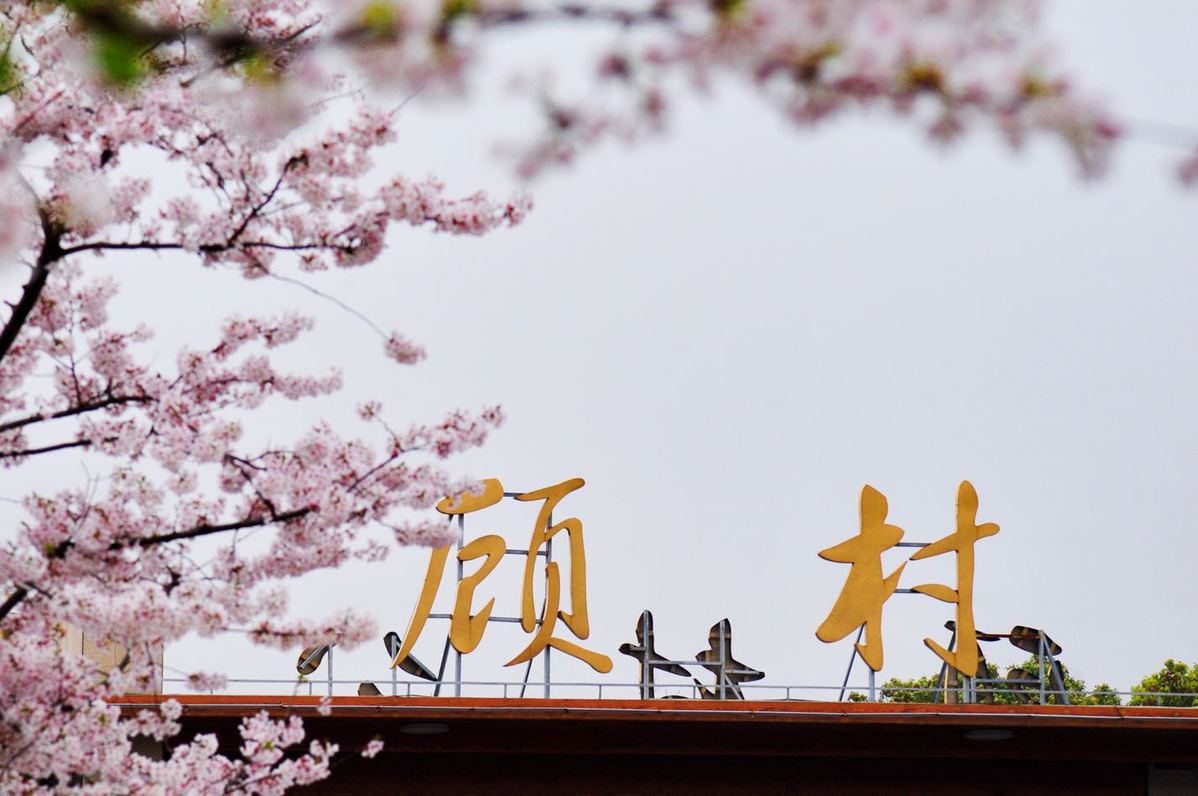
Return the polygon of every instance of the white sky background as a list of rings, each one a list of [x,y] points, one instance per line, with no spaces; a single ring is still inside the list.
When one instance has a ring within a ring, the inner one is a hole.
[[[169,366],[177,343],[206,340],[226,313],[304,308],[321,319],[298,363],[344,369],[347,388],[333,399],[294,405],[275,402],[252,433],[286,439],[323,417],[353,432],[356,402],[380,397],[393,424],[436,419],[448,408],[503,403],[510,421],[483,449],[455,460],[459,471],[501,478],[509,489],[532,489],[582,475],[588,484],[561,506],[586,525],[592,635],[585,645],[614,657],[613,683],[636,680],[636,663],[617,653],[644,607],[655,611],[659,651],[687,658],[705,646],[708,627],[725,615],[732,620],[737,658],[768,673],[765,683],[839,684],[852,645],[818,643],[813,632],[833,604],[849,567],[821,561],[815,553],[857,532],[858,493],[865,482],[883,491],[907,541],[931,541],[952,531],[957,483],[968,477],[981,494],[980,518],[1003,529],[978,545],[975,608],[979,627],[1003,633],[1016,623],[1045,628],[1060,644],[1073,674],[1126,689],[1168,657],[1198,660],[1196,555],[1198,323],[1198,197],[1175,184],[1176,149],[1128,141],[1104,181],[1084,185],[1059,145],[1042,141],[1015,155],[987,131],[945,151],[889,116],[852,114],[815,131],[794,129],[751,93],[726,84],[714,99],[685,99],[668,136],[633,149],[610,146],[532,186],[538,208],[523,226],[475,241],[401,229],[375,266],[309,280],[376,320],[427,344],[432,358],[414,370],[382,365],[381,344],[359,321],[298,289],[207,271],[173,258],[109,258],[107,267],[124,278],[120,317],[144,320],[160,331],[160,362]],[[1198,7],[1182,1],[1141,4],[1073,0],[1051,5],[1047,27],[1070,74],[1124,118],[1166,121],[1198,130],[1197,55],[1191,45]],[[482,187],[503,194],[516,183],[492,147],[533,119],[527,107],[485,90],[465,103],[409,103],[382,173],[439,174],[460,194]],[[297,614],[316,615],[347,604],[371,609],[382,628],[403,632],[420,587],[428,551],[411,547],[380,563],[311,577],[294,601]],[[946,642],[952,607],[918,595],[895,595],[885,613],[886,677],[927,675],[939,667],[923,636]],[[223,639],[185,642],[168,651],[167,665],[260,677],[294,677],[294,653],[267,653]],[[524,634],[499,625],[465,665],[468,679],[517,679],[499,665],[527,643]],[[468,528],[505,534],[513,548],[526,544],[536,511],[531,506],[468,520]],[[505,614],[517,611],[519,560],[510,558],[478,592]],[[381,643],[337,657],[337,676],[386,676]],[[951,556],[909,564],[902,585],[953,581]],[[435,666],[445,624],[429,622],[417,655]],[[521,47],[545,46],[545,38],[527,37],[495,50],[496,68]],[[555,654],[558,677],[598,679]],[[1022,656],[1007,645],[988,646],[992,662],[1013,663]]]

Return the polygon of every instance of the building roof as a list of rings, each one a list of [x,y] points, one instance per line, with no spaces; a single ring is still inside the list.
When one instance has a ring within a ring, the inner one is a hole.
[[[1198,761],[1198,709],[1134,707],[1035,705],[962,705],[778,701],[522,699],[383,697],[332,697],[330,715],[318,716],[319,696],[168,695],[127,697],[120,704],[129,711],[172,698],[182,703],[184,729],[228,735],[242,718],[264,709],[274,716],[301,714],[314,735],[353,745],[379,735],[394,749],[447,753],[505,749],[515,736],[525,748],[547,753],[793,756],[836,758],[999,759],[1190,764]]]
[[[408,697],[333,697],[328,716],[318,715],[319,696],[130,696],[120,703],[129,712],[173,697],[183,703],[183,737],[214,732],[225,755],[238,756],[238,722],[262,709],[276,716],[302,714],[309,737],[336,741],[344,752],[331,777],[303,792],[341,796],[380,793],[539,795],[581,793],[672,795],[835,793],[839,796],[1002,794],[1145,794],[1198,792],[1198,709],[744,701],[426,698]],[[385,742],[384,752],[369,761],[354,753],[376,736]]]

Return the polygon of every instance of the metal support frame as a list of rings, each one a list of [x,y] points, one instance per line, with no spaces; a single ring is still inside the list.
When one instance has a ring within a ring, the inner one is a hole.
[[[655,698],[655,692],[653,688],[654,679],[653,672],[653,664],[650,659],[650,652],[655,646],[655,636],[650,613],[646,608],[641,615],[641,625],[644,629],[641,641],[642,651],[641,684],[640,692],[643,700]]]
[[[453,684],[455,697],[461,697],[463,684],[462,669],[463,654],[453,647],[447,631],[433,696],[440,696],[443,686]],[[546,699],[551,696],[551,647],[546,647],[542,654],[544,665],[543,693]],[[459,552],[465,547],[465,514],[456,515],[458,526],[456,548]],[[553,539],[549,539],[536,555],[545,557],[547,565],[552,562]],[[521,623],[521,617],[489,616],[487,623]],[[452,680],[446,680],[446,669],[451,648],[454,656],[454,675]],[[524,696],[534,660],[530,660],[525,670],[520,696]],[[459,558],[456,562],[456,579],[459,584],[464,578],[464,562]],[[527,556],[528,550],[505,548],[503,555]],[[452,613],[429,613],[428,619],[452,619]],[[542,616],[535,621],[539,627],[545,620],[544,613],[548,604],[542,599]],[[503,498],[514,498],[525,493],[519,492],[503,492]],[[397,690],[396,674],[392,668],[393,692]],[[552,512],[548,518],[549,527],[553,525]]]
[[[1046,648],[1043,630],[1040,631],[1038,639],[1038,652],[1037,656],[1038,662],[1038,671],[1040,683],[1040,705],[1047,704],[1046,694],[1045,669],[1045,656]]]
[[[943,698],[947,704],[949,690],[957,693],[961,704],[976,704],[979,700],[979,686],[990,692],[994,691],[993,686],[1003,684],[1007,681],[991,679],[986,671],[984,677],[959,675],[958,684],[950,689],[948,685],[949,665],[942,661],[937,681],[935,702]],[[1062,669],[1049,648],[1044,632],[1040,629],[1037,655],[1040,691],[1039,704],[1046,704],[1049,693],[1047,684],[1055,679],[1060,687],[1053,686],[1051,693],[1057,695],[1062,704],[1070,704]],[[840,689],[838,701],[843,701],[853,667],[859,655],[856,648],[863,636],[865,628],[864,623],[859,629]],[[868,701],[877,702],[876,673],[869,669]],[[953,649],[956,643],[957,634],[954,628],[947,649]],[[1008,634],[987,634],[999,637],[1008,637]]]
[[[720,664],[718,686],[719,699],[723,700],[727,698],[727,674],[725,670],[726,661],[724,657],[724,652],[726,648],[725,626],[725,622],[719,622],[720,651],[719,664]]]
[[[857,645],[861,642],[865,629],[864,622],[860,627],[854,643],[850,659],[837,701],[843,701],[853,666],[858,656]],[[868,701],[877,702],[876,679],[876,673],[869,668],[869,676]],[[931,543],[919,542],[898,542],[893,546],[901,548],[926,548]],[[909,594],[918,593],[911,589],[901,589],[895,589],[895,593],[905,593]],[[940,677],[943,679],[943,669]]]
[[[455,648],[454,652],[455,658],[455,697],[461,697],[462,665],[462,653]],[[459,532],[456,546],[459,555],[464,546],[464,514],[459,514],[458,518]],[[460,584],[464,576],[464,563],[461,558],[455,556],[456,560],[456,568],[457,582]]]
[[[696,698],[726,700],[730,698],[744,700],[744,695],[735,675],[755,675],[759,677],[763,674],[751,668],[731,668],[729,664],[736,659],[728,657],[730,650],[729,638],[726,629],[727,620],[722,620],[712,628],[712,632],[718,632],[719,656],[713,660],[705,659],[701,651],[694,660],[674,660],[661,657],[656,653],[651,615],[648,610],[643,610],[639,625],[640,649],[624,644],[620,651],[633,657],[641,662],[641,676],[637,685],[641,698],[647,700],[655,698],[656,681],[654,675],[654,669],[662,669],[677,676],[692,676],[692,693]],[[711,691],[692,675],[687,667],[701,667],[716,674],[716,680]]]
[[[544,657],[544,698],[550,698],[551,680],[551,655],[552,649],[550,646],[546,646],[543,653]],[[546,556],[546,602],[547,600],[548,578],[548,566],[552,561],[552,538],[546,540],[545,548]],[[548,527],[553,528],[553,518],[551,511],[547,518]],[[544,601],[542,611],[542,622],[546,620],[544,614],[548,607]],[[571,611],[575,610],[572,606]]]
[[[1047,680],[1054,676],[1059,681],[1060,689],[1053,689],[1063,704],[1070,704],[1062,670],[1047,645],[1044,631],[1039,629],[1038,651],[1037,655],[1040,687],[1040,704],[1047,704]],[[987,670],[984,678],[960,676],[958,687],[951,689],[958,692],[962,703],[973,704],[978,702],[978,685],[992,686],[1003,681],[989,679]],[[843,701],[854,664],[859,655],[857,648],[865,631],[864,622],[859,628],[837,701]],[[942,662],[936,688],[936,702],[943,696],[946,703],[948,700],[948,663]],[[868,701],[877,702],[876,674],[871,668],[869,674]],[[927,547],[930,543],[918,542],[897,542],[894,547],[919,548]],[[956,643],[957,633],[954,627],[947,649],[952,650]],[[912,594],[917,593],[914,589],[896,588],[894,593]],[[999,637],[1011,637],[1005,634],[990,634]],[[1048,669],[1046,673],[1046,658]]]
[[[322,662],[327,661],[326,669],[327,693],[329,697],[333,696],[334,683],[333,670],[333,645],[319,645],[314,647],[312,653],[298,662],[297,669],[301,671],[308,665],[316,661],[313,669],[318,668]],[[313,681],[307,679],[309,696],[313,693]],[[307,680],[306,675],[303,679]]]
[[[946,704],[948,701],[948,663],[942,662],[938,676],[936,692],[938,702],[942,695]],[[948,649],[953,649],[956,642],[956,631],[954,627],[949,643]]]
[[[863,636],[865,628],[863,623],[859,628],[852,650],[849,663],[845,674],[837,701],[843,701],[853,666],[858,656],[857,647]]]
[[[1039,687],[1039,704],[1043,705],[1048,704],[1048,698],[1050,694],[1057,696],[1060,704],[1071,705],[1065,683],[1063,670],[1053,654],[1046,635],[1043,630],[1037,630],[1037,650],[1035,654]],[[1011,685],[1009,680],[990,678],[987,671],[985,677],[961,677],[961,694],[963,703],[977,703],[979,685],[992,694],[996,691],[995,686],[1006,685],[1010,689]],[[1011,634],[987,634],[992,641],[1001,638],[1012,638]],[[943,684],[947,671],[947,664],[941,664],[940,680]],[[956,633],[954,629],[949,648],[955,643]],[[1049,690],[1048,683],[1054,683],[1053,689]]]
[[[1044,651],[1049,663],[1050,678],[1055,677],[1060,686],[1059,696],[1062,704],[1069,705],[1070,703],[1068,692],[1064,677],[1064,672],[1061,666],[1056,660],[1052,653],[1051,648],[1046,642],[1043,630],[1040,630],[1040,644]]]

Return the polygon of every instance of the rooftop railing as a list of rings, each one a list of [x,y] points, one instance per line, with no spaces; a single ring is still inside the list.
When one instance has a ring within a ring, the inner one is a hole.
[[[969,688],[943,689],[887,685],[875,690],[875,700],[868,699],[868,686],[817,685],[807,684],[782,685],[751,683],[721,686],[698,683],[653,683],[653,699],[732,699],[749,701],[890,702],[944,703],[946,691],[955,696],[957,704],[999,702],[1010,704],[1116,704],[1127,706],[1133,701],[1166,706],[1198,706],[1198,693],[1096,690],[1082,691],[1019,689],[978,681]],[[223,689],[202,692],[226,694],[340,696],[362,695],[364,683],[372,685],[369,695],[404,697],[433,697],[449,692],[466,697],[516,699],[520,698],[643,699],[646,683],[636,682],[538,682],[475,680],[437,682],[398,679],[387,675],[383,678],[230,678]],[[187,678],[167,677],[164,681],[164,694],[189,692]]]

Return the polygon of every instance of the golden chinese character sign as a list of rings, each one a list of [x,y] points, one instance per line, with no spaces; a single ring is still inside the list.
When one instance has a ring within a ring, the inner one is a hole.
[[[585,640],[590,634],[586,586],[586,564],[582,521],[573,517],[554,523],[552,519],[555,508],[570,494],[586,483],[579,477],[551,486],[513,496],[519,501],[541,503],[524,557],[519,622],[524,632],[533,635],[527,646],[505,665],[512,666],[529,661],[550,647],[581,660],[602,674],[612,671],[612,659],[556,634],[559,621],[576,639]],[[460,563],[483,559],[477,571],[459,580],[450,621],[449,641],[459,653],[467,654],[479,647],[494,607],[494,596],[475,614],[475,593],[509,550],[505,538],[491,533],[463,543],[455,556]],[[440,587],[451,550],[450,545],[432,551],[421,593],[401,646],[393,657],[392,667],[400,666],[410,654],[432,612],[433,604]],[[488,478],[479,492],[441,500],[436,510],[452,517],[480,512],[500,502],[505,495],[501,482]],[[568,611],[564,609],[560,565],[540,553],[556,535],[564,533],[568,543],[570,571]],[[534,586],[538,573],[544,578],[544,601],[539,614],[535,606]],[[546,560],[539,573],[539,560]]]
[[[860,529],[856,536],[818,553],[825,560],[850,564],[850,571],[832,610],[816,632],[817,638],[828,643],[841,640],[859,628],[864,628],[864,643],[856,645],[856,650],[872,671],[880,671],[883,662],[882,613],[884,604],[897,591],[899,579],[908,562],[904,562],[888,575],[884,575],[881,557],[883,552],[899,545],[905,531],[898,526],[886,523],[888,504],[883,494],[867,484],[862,490],[860,502]],[[956,605],[956,651],[949,651],[928,637],[924,643],[947,664],[966,676],[975,677],[978,669],[977,633],[973,610],[974,547],[979,540],[998,533],[999,527],[992,523],[977,524],[978,496],[970,481],[963,481],[958,489],[955,531],[943,538],[920,547],[908,561],[917,561],[949,553],[956,554],[957,583],[955,589],[943,584],[920,584],[909,590]]]
[[[582,519],[572,516],[554,521],[585,482],[579,477],[527,492],[506,492],[498,479],[484,480],[475,491],[444,499],[435,507],[459,526],[457,543],[432,550],[419,597],[403,638],[391,631],[383,639],[392,666],[441,687],[450,646],[459,653],[456,684],[460,694],[460,657],[480,648],[490,622],[517,623],[526,636],[505,666],[527,664],[545,654],[545,689],[549,693],[549,651],[555,650],[584,662],[603,675],[613,670],[609,656],[581,645],[591,634],[588,605],[586,552]],[[963,481],[958,486],[955,523],[951,532],[932,542],[905,542],[906,531],[890,520],[887,496],[870,485],[863,486],[859,501],[859,524],[854,535],[817,553],[824,560],[848,566],[843,586],[815,636],[825,643],[840,641],[858,630],[854,651],[874,673],[883,667],[883,611],[895,593],[919,594],[954,605],[955,618],[944,626],[954,634],[947,648],[928,637],[923,642],[952,670],[972,679],[988,669],[979,643],[1007,638],[1012,644],[1041,658],[1040,699],[1046,699],[1045,670],[1054,684],[1065,682],[1056,657],[1062,649],[1042,631],[1017,624],[1008,635],[978,631],[973,606],[977,542],[1000,532],[998,524],[978,521],[979,498],[971,482]],[[692,681],[695,699],[745,699],[746,684],[765,678],[765,672],[744,665],[732,655],[732,624],[726,617],[710,627],[708,647],[689,659],[670,659],[656,652],[652,613],[645,609],[636,627],[636,642],[621,644],[617,650],[640,664],[639,690],[642,698],[652,699],[659,688],[679,688],[678,683],[657,684],[656,675],[666,674]],[[524,547],[494,533],[466,538],[466,515],[483,514],[506,498],[532,505],[537,511]],[[430,619],[449,621],[439,672],[426,667],[411,654]],[[496,616],[495,579],[490,577],[509,555],[519,560],[523,576],[510,585],[518,607],[513,616]],[[955,558],[955,583],[924,583],[900,589],[900,579],[922,566],[917,562],[951,553]],[[314,644],[301,652],[296,668],[301,675],[311,675],[328,655],[331,694],[331,644]],[[456,580],[444,600],[453,602],[451,613],[433,613],[451,555],[455,556]],[[1029,698],[1027,675],[1008,675],[1006,686],[1020,701]],[[907,561],[883,562],[894,548],[916,549]],[[693,675],[693,666],[714,674],[716,682],[708,689]],[[359,695],[380,695],[374,683],[361,683]],[[569,555],[554,561],[554,539]],[[568,565],[568,582],[564,582],[563,564]],[[952,689],[945,678],[945,699]],[[1060,699],[1068,701],[1062,684]]]
[[[819,556],[825,560],[852,565],[845,584],[831,612],[817,630],[817,637],[822,641],[831,643],[842,639],[861,626],[865,625],[865,643],[855,646],[863,659],[875,672],[882,668],[883,656],[881,629],[883,604],[894,593],[905,562],[887,577],[883,577],[881,553],[895,546],[905,534],[899,526],[884,523],[888,510],[887,500],[881,493],[867,485],[863,488],[860,501],[860,530],[857,535],[833,547],[820,551]]]

